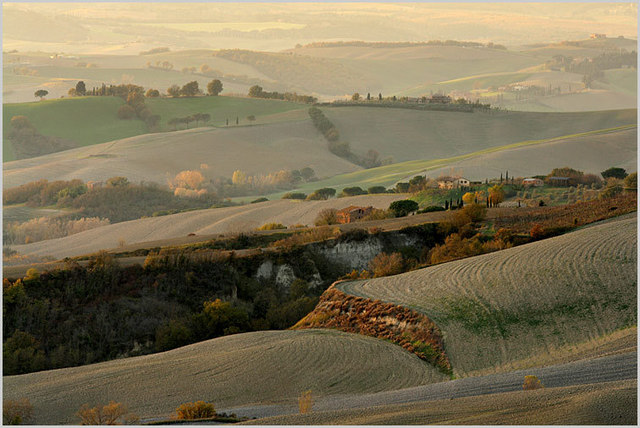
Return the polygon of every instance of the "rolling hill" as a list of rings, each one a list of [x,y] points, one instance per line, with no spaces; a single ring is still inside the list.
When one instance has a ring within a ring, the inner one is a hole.
[[[250,174],[268,174],[284,169],[292,170],[307,167],[313,168],[317,177],[327,177],[361,168],[332,154],[327,147],[327,143],[308,120],[248,126],[221,128],[200,128],[164,133],[148,134],[60,152],[33,158],[4,163],[4,187],[11,187],[42,178],[53,180],[79,178],[85,180],[103,180],[115,176],[126,176],[131,182],[148,181],[164,184],[180,171],[199,169],[203,163],[208,166],[203,173],[208,178],[224,177],[230,178],[235,170],[239,169]]]
[[[568,234],[497,252],[446,263],[399,275],[367,280],[336,283],[338,289],[349,294],[399,304],[427,314],[443,332],[446,353],[456,376],[469,376],[513,369],[521,359],[544,361],[557,349],[579,343],[636,324],[637,264],[636,214],[596,224]]]
[[[91,405],[106,404],[110,400],[121,402],[142,418],[167,418],[182,403],[200,400],[214,402],[216,409],[257,403],[297,405],[297,399],[303,391],[312,390],[313,397],[392,390],[445,380],[444,376],[411,354],[392,344],[368,337],[328,330],[309,330],[305,331],[266,331],[226,336],[158,354],[116,360],[92,365],[48,371],[16,376],[3,377],[3,399],[29,398],[34,408],[34,424],[70,424],[79,422],[74,414],[85,402]]]
[[[48,136],[59,137],[73,142],[78,148],[148,133],[145,122],[138,120],[122,120],[117,118],[117,110],[125,101],[118,97],[79,97],[81,98],[48,100],[37,102],[10,104],[3,104],[3,121],[6,125],[3,129],[3,162],[15,160],[9,135],[11,131],[10,120],[13,116],[22,115],[27,117],[39,133]],[[217,96],[219,97],[169,98],[146,99],[146,103],[153,113],[161,116],[161,130],[168,131],[173,130],[167,123],[171,118],[182,117],[196,113],[210,113],[211,119],[208,125],[223,126],[229,118],[229,124],[235,124],[236,116],[243,125],[248,124],[247,116],[254,115],[258,124],[291,119],[285,113],[300,109],[306,110],[306,105],[274,100]],[[285,118],[278,118],[278,114],[285,114]]]
[[[554,168],[569,165],[584,169],[584,172],[598,174],[611,166],[620,166],[632,171],[636,170],[637,145],[635,125],[621,127],[539,140],[525,141],[481,150],[449,158],[414,160],[343,174],[313,183],[302,185],[298,190],[309,191],[321,187],[331,187],[339,189],[349,186],[360,186],[364,188],[380,185],[389,187],[400,181],[407,181],[413,176],[419,174],[436,178],[442,174],[448,175],[452,173],[464,175],[473,180],[499,177],[500,173],[509,170],[511,177],[547,174]],[[280,197],[282,193],[267,195],[269,198]],[[548,150],[552,150],[555,156],[549,156]],[[575,156],[579,150],[580,156]]]
[[[396,162],[420,159],[432,159],[445,158],[526,140],[536,140],[632,124],[636,123],[636,109],[577,113],[483,112],[465,113],[434,111],[422,111],[387,108],[361,107],[335,107],[323,108],[323,112],[335,125],[339,131],[342,140],[350,143],[352,150],[357,153],[364,153],[371,148],[378,151],[382,157],[393,156]]]
[[[267,223],[281,223],[287,226],[298,224],[312,225],[316,217],[321,210],[329,208],[341,209],[351,205],[366,206],[372,205],[377,208],[388,208],[391,202],[408,197],[403,194],[389,194],[385,195],[368,195],[319,201],[277,200],[241,206],[192,211],[178,214],[148,218],[113,224],[62,238],[11,247],[22,254],[42,256],[50,255],[56,258],[71,257],[118,247],[120,238],[128,244],[184,237],[191,233],[198,235],[208,235],[220,233],[237,233],[251,231]]]

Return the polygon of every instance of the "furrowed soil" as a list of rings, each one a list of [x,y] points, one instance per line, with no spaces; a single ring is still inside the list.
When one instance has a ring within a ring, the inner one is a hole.
[[[226,336],[162,353],[118,360],[80,367],[61,369],[3,378],[4,399],[28,398],[34,407],[34,424],[65,424],[80,423],[74,414],[85,402],[91,405],[106,404],[111,400],[127,405],[130,411],[143,418],[168,418],[181,403],[200,400],[213,402],[217,409],[240,405],[280,403],[297,406],[297,399],[303,391],[312,390],[314,397],[368,392],[387,391],[441,381],[446,377],[400,347],[383,341],[359,335],[327,330],[307,330],[303,331],[266,331]]]
[[[433,320],[443,333],[445,350],[455,375],[464,377],[481,371],[487,373],[511,370],[517,360],[554,355],[555,349],[585,342],[622,328],[636,325],[637,255],[636,214],[630,214],[592,225],[564,235],[497,252],[442,264],[399,275],[381,278],[337,283],[336,288],[348,294],[402,305],[423,313]]]

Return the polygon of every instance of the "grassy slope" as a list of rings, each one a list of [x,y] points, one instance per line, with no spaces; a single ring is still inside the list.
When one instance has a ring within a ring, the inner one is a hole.
[[[634,144],[635,125],[630,125],[545,139],[524,141],[480,150],[456,156],[437,159],[425,159],[409,161],[343,174],[313,183],[308,183],[300,187],[300,191],[309,192],[322,187],[332,187],[338,189],[351,186],[360,186],[365,189],[372,186],[391,186],[400,181],[419,173],[431,176],[449,172],[451,168],[463,174],[467,171],[472,175],[471,179],[480,179],[497,172],[496,178],[501,171],[511,168],[512,174],[518,174],[519,167],[524,175],[548,173],[547,169],[574,163],[575,152],[564,149],[569,146],[582,149],[582,144],[586,141],[589,147],[598,148],[593,151],[582,151],[581,166],[600,165],[591,172],[598,173],[602,167],[606,168],[611,164],[621,160],[618,153],[607,153],[607,147],[616,148],[623,148],[628,158],[624,160],[632,165],[631,155],[635,155]],[[547,149],[558,145],[562,154],[549,158]],[[283,192],[267,196],[271,198],[280,197]],[[604,148],[598,142],[604,142]],[[487,160],[489,165],[482,161]]]
[[[237,168],[251,175],[274,173],[283,169],[292,170],[308,167],[312,167],[319,178],[359,170],[361,168],[331,153],[324,139],[308,120],[290,121],[251,126],[234,126],[218,128],[207,127],[164,133],[147,134],[116,141],[78,148],[29,159],[4,163],[3,186],[10,187],[43,178],[54,180],[79,178],[85,181],[92,180],[103,181],[115,175],[125,176],[132,182],[146,181],[164,184],[181,171],[199,169],[203,163],[209,166],[202,171],[206,179],[230,178]]]
[[[3,121],[6,125],[3,130],[3,162],[14,160],[8,136],[10,132],[10,118],[16,115],[23,115],[28,117],[40,133],[73,141],[80,147],[143,134],[148,132],[144,122],[137,120],[119,120],[116,114],[118,107],[123,104],[123,99],[116,97],[82,97],[84,98],[47,100],[39,102],[8,104],[3,105]],[[212,114],[211,125],[224,125],[227,116],[234,125],[236,116],[240,116],[241,124],[247,124],[247,115],[254,115],[259,119],[264,116],[277,114],[298,109],[305,109],[305,105],[273,100],[226,97],[205,97],[172,99],[168,98],[148,99],[146,102],[154,114],[160,114],[164,130],[170,130],[165,122],[174,117],[182,117],[198,112]]]
[[[636,123],[636,109],[572,113],[484,112],[466,113],[359,107],[335,107],[322,109],[326,116],[334,123],[341,135],[341,140],[350,143],[352,151],[363,154],[370,149],[377,150],[382,157],[393,156],[396,162],[420,159],[432,159],[445,158],[526,140],[536,140]]]
[[[604,222],[561,236],[494,253],[451,262],[395,276],[337,284],[338,288],[348,293],[404,305],[425,313],[443,330],[446,351],[456,376],[467,376],[483,372],[511,370],[515,361],[553,355],[556,348],[583,342],[637,323],[635,298],[637,290],[636,242],[636,216],[632,215]]]
[[[78,423],[74,414],[83,403],[106,404],[110,400],[126,404],[130,411],[143,418],[167,418],[181,403],[200,400],[213,402],[217,409],[243,405],[277,403],[296,405],[301,392],[311,389],[314,397],[392,390],[445,380],[442,375],[413,355],[397,346],[384,341],[358,335],[326,330],[309,330],[305,331],[268,331],[226,336],[158,354],[117,360],[91,365],[2,378],[4,399],[29,398],[34,408],[34,424]]]

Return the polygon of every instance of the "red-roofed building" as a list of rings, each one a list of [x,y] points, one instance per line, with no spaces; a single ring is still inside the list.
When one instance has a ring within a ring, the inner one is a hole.
[[[372,206],[366,207],[350,206],[340,210],[336,214],[338,223],[344,224],[353,222],[357,220],[361,219],[372,212],[373,208]]]

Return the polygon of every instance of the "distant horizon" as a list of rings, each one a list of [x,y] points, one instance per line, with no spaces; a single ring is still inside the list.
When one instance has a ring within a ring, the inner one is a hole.
[[[136,54],[141,51],[165,46],[175,50],[238,48],[261,51],[280,51],[313,42],[332,41],[401,42],[417,42],[433,40],[452,40],[502,44],[509,47],[587,39],[593,33],[605,34],[610,37],[637,38],[637,3],[523,3],[402,3],[392,2],[325,3],[309,2],[265,3],[231,2],[203,3],[167,2],[159,3],[138,2],[98,3],[33,3],[15,2],[3,4],[3,50],[62,52],[73,54]]]

